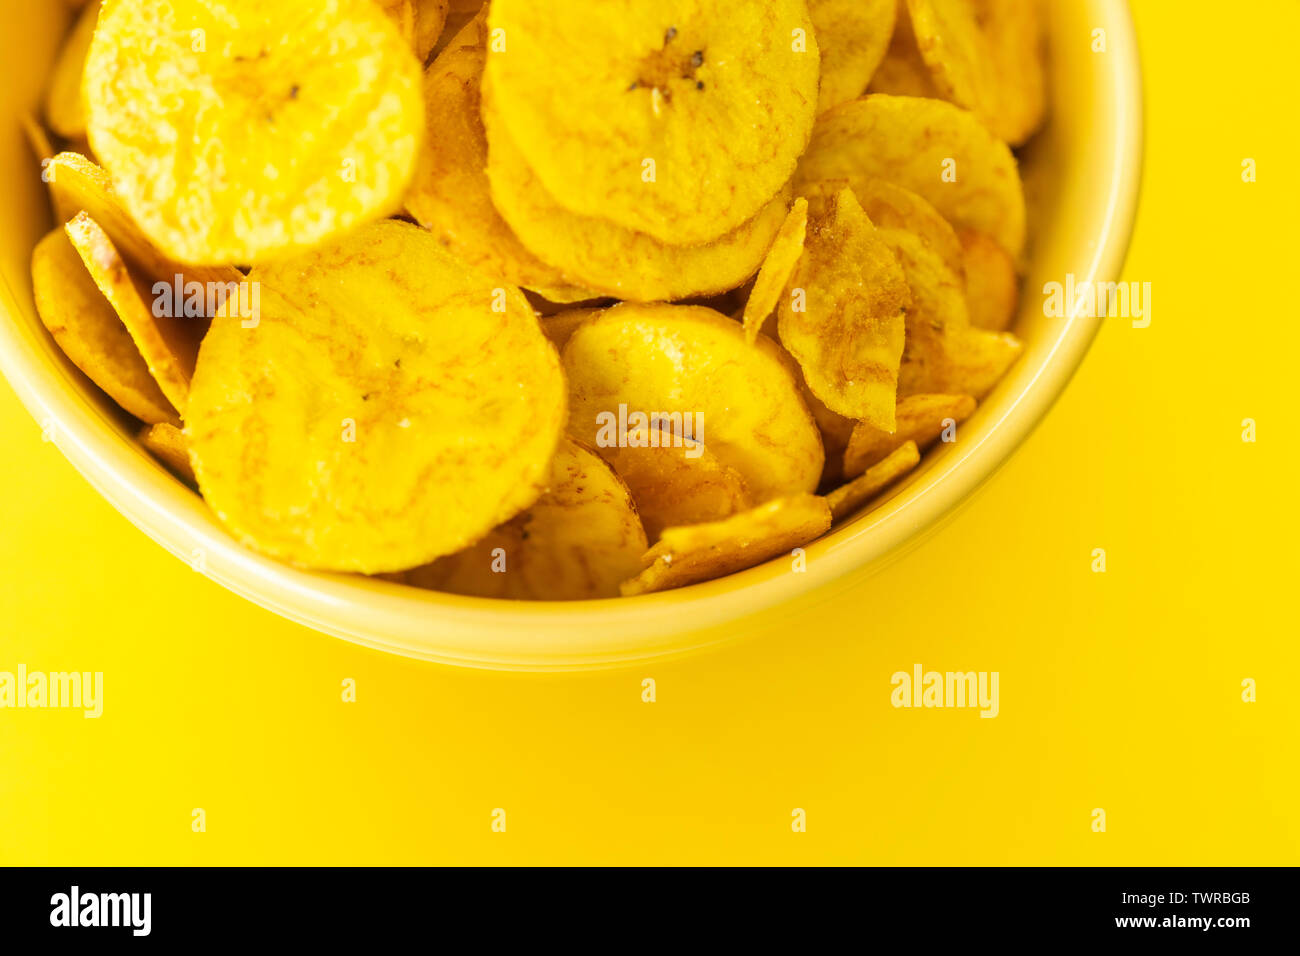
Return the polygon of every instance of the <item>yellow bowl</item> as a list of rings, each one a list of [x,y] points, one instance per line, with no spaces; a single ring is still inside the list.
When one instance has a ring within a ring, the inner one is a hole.
[[[735,622],[755,614],[784,617],[871,572],[956,508],[1013,453],[1065,387],[1098,330],[1100,319],[1085,316],[1045,317],[1041,290],[1047,281],[1116,280],[1124,259],[1136,205],[1142,158],[1141,81],[1132,22],[1124,0],[1076,0],[1048,4],[1053,120],[1023,156],[1033,235],[1017,331],[1028,344],[1021,360],[962,430],[962,441],[931,453],[916,472],[882,503],[808,547],[805,573],[793,573],[785,560],[675,592],[621,600],[542,604],[491,601],[418,591],[385,582],[295,570],[242,548],[227,535],[200,499],[176,481],[135,444],[132,423],[65,359],[35,315],[29,275],[30,249],[51,224],[42,183],[21,132],[22,115],[37,112],[42,86],[67,24],[64,4],[7,3],[0,60],[8,65],[0,119],[8,133],[0,146],[0,194],[4,211],[0,241],[0,368],[22,401],[84,477],[124,515],[160,545],[231,590],[278,614],[329,634],[389,652],[455,664],[506,669],[572,669],[619,665],[684,652],[742,632]],[[1093,52],[1095,30],[1105,30],[1106,52]]]

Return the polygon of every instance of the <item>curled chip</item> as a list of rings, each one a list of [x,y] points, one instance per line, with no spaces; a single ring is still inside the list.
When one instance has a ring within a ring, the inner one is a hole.
[[[1040,126],[1046,111],[1043,41],[1038,0],[906,0],[920,56],[928,66],[937,95],[976,113],[1000,138],[1013,145],[1022,144]]]
[[[626,442],[627,433],[656,419],[679,435],[703,442],[713,456],[743,477],[755,502],[816,488],[824,461],[819,435],[799,392],[797,370],[789,367],[780,348],[765,336],[747,344],[741,324],[709,309],[696,306],[621,304],[588,319],[573,330],[562,355],[570,389],[569,432],[601,453]]]
[[[182,430],[171,423],[162,422],[144,427],[139,434],[139,439],[144,446],[148,450],[170,470],[185,481],[192,485],[197,483],[189,458],[188,445]]]
[[[889,180],[922,196],[956,228],[970,228],[990,234],[1014,258],[1019,258],[1025,243],[1026,216],[1023,190],[1014,155],[972,114],[944,101],[874,94],[834,108],[820,117],[796,178],[796,191],[803,183],[856,176]]]
[[[756,216],[789,178],[808,139],[818,100],[819,55],[805,0],[613,0],[596,8],[569,0],[495,0],[488,6],[492,37],[485,78],[505,129],[547,193],[562,207],[582,216],[605,219],[669,244],[703,243],[720,237]]]
[[[825,498],[835,521],[844,519],[911,470],[919,463],[920,457],[917,445],[914,441],[907,441],[882,460],[866,470],[861,476],[829,493]]]
[[[547,489],[529,508],[467,549],[403,574],[405,583],[436,590],[475,596],[530,600],[575,600],[617,597],[620,582],[637,572],[648,541],[627,487],[594,452],[565,437],[560,444],[551,463]]]
[[[658,542],[642,557],[643,571],[621,585],[624,596],[667,590],[715,578],[748,568],[807,544],[828,530],[832,521],[831,511],[825,499],[812,494],[799,494],[778,498],[720,521],[665,529]]]
[[[154,308],[155,295],[149,284],[131,272],[102,227],[84,212],[79,212],[64,228],[94,282],[110,303],[135,344],[160,389],[177,411],[184,415],[200,343],[209,326],[206,318],[171,315],[169,310]]]
[[[400,221],[369,224],[329,247],[255,270],[250,278],[261,289],[260,321],[251,329],[235,318],[217,318],[203,343],[186,413],[186,429],[201,490],[216,514],[239,539],[263,552],[307,567],[373,573],[409,569],[467,546],[532,503],[542,490],[565,417],[564,382],[557,357],[522,294],[467,271],[423,229]]]
[[[752,343],[762,330],[765,322],[775,308],[802,254],[806,235],[808,208],[807,200],[801,197],[793,204],[764,259],[744,307],[742,319],[747,339]]]
[[[905,275],[887,245],[883,243],[850,189],[846,188],[829,199],[821,213],[810,220],[804,251],[778,312],[778,328],[782,344],[799,363],[811,391],[832,411],[853,419],[868,421],[888,430],[892,430],[900,361],[904,347],[905,311],[911,303]]]
[[[87,59],[84,89],[90,144],[113,176],[114,188],[143,230],[166,255],[187,263],[249,262],[315,245],[342,231],[396,209],[413,170],[423,125],[419,65],[392,22],[372,0],[339,0],[309,8],[285,2],[215,6],[202,0],[115,0],[103,10]]]
[[[1014,263],[1004,249],[986,234],[964,229],[960,234],[966,289],[966,298],[971,324],[978,328],[1004,332],[1011,324],[1017,310],[1019,294],[1018,280]]]
[[[683,438],[668,428],[655,423],[628,432],[626,443],[604,449],[605,458],[629,489],[650,540],[656,540],[665,527],[690,525],[722,519],[750,506],[749,496],[744,480],[738,472],[719,461],[702,442]]]
[[[788,213],[789,189],[783,188],[763,206],[757,215],[716,240],[698,245],[672,245],[600,218],[576,214],[561,207],[546,192],[499,121],[490,95],[484,103],[483,116],[489,141],[488,170],[493,201],[508,224],[534,254],[558,268],[570,284],[627,300],[640,301],[673,300],[721,293],[740,285],[756,272]]]
[[[99,1],[95,0],[81,11],[57,59],[46,91],[45,104],[45,117],[51,129],[60,136],[69,139],[83,137],[86,132],[86,118],[81,95],[84,68],[99,12]]]
[[[885,54],[895,27],[898,0],[808,0],[809,13],[816,31],[821,57],[820,93],[818,103],[818,113],[862,95]]]
[[[229,283],[242,281],[243,274],[231,266],[187,266],[165,256],[142,232],[123,206],[107,172],[81,154],[66,151],[55,155],[46,168],[53,206],[59,220],[65,222],[79,211],[84,211],[101,227],[126,260],[144,276],[157,281],[174,282],[179,275],[185,283],[196,282],[206,287],[226,289]]]
[[[41,320],[67,357],[117,404],[146,423],[179,423],[179,417],[155,382],[129,333],[86,269],[63,228],[58,228],[46,235],[35,247],[32,259],[32,274],[35,302]]]
[[[925,60],[920,55],[905,0],[897,0],[897,12],[894,32],[888,47],[869,84],[868,91],[872,93],[929,98],[939,98]]]
[[[840,481],[842,474],[843,454],[856,423],[853,419],[847,418],[832,411],[813,394],[801,376],[801,393],[813,417],[821,436],[825,453],[825,460],[819,487],[825,487]]]
[[[945,429],[967,419],[976,409],[976,400],[969,395],[949,395],[917,394],[900,399],[897,406],[896,429],[893,433],[883,431],[865,423],[858,423],[854,428],[844,453],[843,476],[850,479],[859,476],[904,444],[910,441],[923,448],[942,436]]]
[[[508,283],[543,290],[552,301],[575,301],[594,297],[594,293],[568,288],[561,273],[529,252],[511,230],[492,204],[487,173],[487,142],[480,114],[480,85],[485,54],[486,14],[481,14],[470,21],[426,70],[424,81],[427,128],[415,175],[404,202],[411,216],[437,236],[448,249],[471,266]]]

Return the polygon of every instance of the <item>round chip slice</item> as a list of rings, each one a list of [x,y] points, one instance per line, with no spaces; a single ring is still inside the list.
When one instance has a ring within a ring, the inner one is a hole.
[[[394,24],[372,0],[330,0],[320,4],[250,3],[217,5],[198,0],[117,0],[103,9],[87,61],[84,87],[90,145],[109,171],[127,209],[154,243],[170,257],[189,263],[250,263],[320,243],[334,234],[395,210],[413,170],[423,125],[419,64]]]
[[[809,13],[816,31],[821,59],[820,93],[818,103],[818,113],[862,95],[885,54],[895,27],[898,0],[808,0]]]
[[[959,236],[962,250],[967,302],[971,322],[975,327],[997,331],[1006,331],[1015,317],[1019,299],[1019,286],[1014,262],[998,243],[985,234],[964,229]]]
[[[887,50],[869,84],[868,91],[872,93],[929,98],[941,98],[932,80],[928,66],[919,51],[905,0],[897,0],[897,13],[894,32]]]
[[[251,329],[236,319],[217,318],[202,346],[187,409],[186,428],[201,489],[216,514],[240,540],[270,555],[312,568],[373,573],[409,569],[469,545],[537,499],[565,419],[564,383],[557,356],[521,293],[468,272],[421,228],[396,220],[369,225],[327,248],[253,271],[261,296],[260,321]]]
[[[567,437],[560,444],[551,463],[547,490],[526,510],[467,549],[402,575],[404,583],[430,589],[476,596],[528,600],[578,600],[618,597],[620,582],[637,572],[648,541],[629,491],[600,457]]]
[[[1026,218],[1024,194],[1015,159],[1006,144],[997,139],[974,115],[944,101],[874,94],[833,108],[820,118],[796,177],[796,191],[807,182],[858,176],[889,180],[923,197],[956,228],[971,228],[990,234],[1017,260],[1025,244]]]
[[[976,399],[966,395],[915,394],[900,399],[897,404],[895,432],[889,433],[865,423],[856,423],[843,454],[843,476],[850,479],[856,478],[910,440],[920,448],[924,448],[940,437],[949,421],[955,425],[969,417],[976,408]]]
[[[741,324],[704,307],[692,306],[621,304],[587,320],[574,329],[562,354],[570,388],[569,432],[604,455],[607,449],[625,443],[627,431],[656,420],[678,433],[702,441],[714,456],[743,477],[755,502],[817,488],[824,457],[819,435],[800,394],[796,369],[790,369],[779,346],[761,335],[753,346],[746,342]]]
[[[594,6],[565,0],[495,0],[488,6],[492,35],[486,77],[506,129],[547,192],[563,207],[584,216],[603,218],[667,243],[688,244],[712,241],[754,217],[788,179],[808,140],[818,97],[819,55],[805,0],[613,0]]]
[[[623,584],[622,593],[627,596],[666,590],[717,578],[748,568],[807,544],[828,530],[832,522],[832,514],[826,499],[809,493],[778,498],[720,521],[665,529],[658,543],[643,555],[643,572]]]
[[[196,479],[189,459],[188,444],[181,429],[171,424],[164,422],[145,426],[138,435],[143,446],[148,450],[163,464],[178,477],[192,485],[196,484]]]
[[[45,117],[51,129],[66,140],[84,136],[86,131],[86,117],[81,93],[84,67],[98,17],[100,3],[96,0],[81,11],[56,60],[45,97]]]
[[[753,218],[716,240],[698,245],[673,245],[600,218],[576,214],[560,207],[541,185],[497,117],[490,94],[485,99],[483,116],[489,140],[488,171],[494,204],[525,246],[540,258],[556,266],[571,284],[629,301],[675,300],[721,293],[740,285],[756,272],[788,213],[790,190],[784,186]]]

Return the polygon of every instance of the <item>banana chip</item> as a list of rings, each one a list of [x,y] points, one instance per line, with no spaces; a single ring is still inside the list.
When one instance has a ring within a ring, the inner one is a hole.
[[[574,329],[562,354],[570,390],[569,432],[604,455],[625,441],[628,431],[657,420],[679,436],[701,441],[720,462],[742,475],[754,501],[816,489],[824,462],[820,437],[799,392],[797,369],[790,369],[779,346],[761,335],[753,345],[746,342],[742,325],[705,307],[621,304],[587,320]]]
[[[469,548],[404,574],[404,582],[429,589],[475,596],[528,600],[575,600],[617,597],[620,582],[637,572],[648,542],[628,489],[598,455],[567,438],[562,440],[551,464],[547,489],[531,507]]]
[[[819,55],[805,0],[664,0],[653,3],[616,0],[595,7],[567,0],[494,0],[488,8],[492,39],[485,76],[505,130],[543,187],[561,207],[585,217],[606,219],[666,243],[689,244],[713,241],[758,215],[789,178],[808,140],[818,100]]]
[[[193,486],[197,483],[189,458],[188,444],[182,430],[174,425],[164,422],[146,426],[139,432],[139,439],[144,447],[176,475]]]
[[[50,128],[61,137],[72,139],[84,136],[86,132],[86,118],[81,93],[84,68],[99,12],[99,1],[95,0],[81,11],[57,59],[47,88],[45,100],[45,116]]]
[[[537,500],[565,419],[564,382],[557,357],[522,294],[467,271],[425,231],[406,222],[386,221],[366,226],[331,246],[253,271],[261,290],[260,321],[251,329],[235,318],[217,318],[202,346],[186,416],[186,430],[200,487],[217,516],[243,543],[306,567],[374,573],[409,569],[465,547]]]
[[[62,227],[47,234],[35,247],[32,259],[32,277],[35,302],[41,320],[66,356],[119,406],[146,423],[179,423],[179,417],[153,378],[130,335],[86,269]]]
[[[829,200],[821,214],[810,220],[804,251],[777,314],[781,342],[799,364],[811,391],[833,412],[892,431],[900,361],[904,349],[905,313],[911,299],[904,273],[850,189],[845,188]]]
[[[986,234],[964,229],[960,234],[966,290],[966,297],[971,324],[978,328],[1004,332],[1011,324],[1018,309],[1019,287],[1015,264],[1001,246]]]
[[[819,487],[827,487],[841,481],[843,456],[856,422],[830,410],[810,390],[801,374],[800,378],[801,394],[814,419],[821,436],[825,454],[825,460]]]
[[[415,9],[415,50],[420,62],[425,63],[429,59],[446,24],[449,13],[449,0],[413,0]]]
[[[87,59],[84,89],[90,144],[113,176],[115,189],[142,230],[167,256],[188,263],[249,263],[318,244],[335,234],[397,209],[413,170],[423,125],[419,64],[389,18],[370,0],[334,0],[321,6],[277,3],[213,5],[203,0],[115,0],[103,10]]]
[[[896,429],[893,433],[883,431],[865,423],[859,423],[854,427],[843,456],[843,474],[845,478],[856,478],[910,440],[923,449],[941,436],[949,421],[954,425],[968,418],[976,408],[976,400],[969,395],[941,395],[917,394],[900,399],[897,406]]]
[[[432,50],[432,55],[439,55],[456,35],[463,29],[468,22],[478,15],[485,5],[484,0],[450,0],[443,28]]]
[[[920,457],[917,445],[914,441],[907,441],[859,477],[829,493],[825,499],[836,522],[848,517],[865,503],[912,470],[919,463]]]
[[[989,234],[1016,260],[1025,244],[1026,220],[1024,194],[1014,155],[972,114],[944,101],[874,94],[836,107],[820,117],[796,178],[796,192],[803,184],[819,180],[861,177],[889,180],[921,196],[956,228],[969,228]]]
[[[723,519],[750,506],[748,491],[741,475],[718,460],[703,443],[690,439],[675,441],[672,430],[658,424],[629,431],[626,444],[605,449],[605,458],[630,490],[649,540],[656,540],[665,527],[690,525]]]
[[[131,337],[162,392],[178,412],[184,415],[199,347],[208,326],[207,318],[159,314],[161,310],[153,308],[155,296],[149,284],[131,271],[102,227],[82,211],[65,225],[65,231],[93,280],[112,306]]]
[[[790,193],[786,186],[761,209],[757,216],[716,240],[698,245],[672,245],[600,218],[576,214],[560,207],[542,186],[499,121],[490,95],[484,105],[483,116],[489,141],[488,170],[493,201],[510,227],[535,255],[557,267],[570,284],[626,300],[637,301],[676,300],[722,293],[740,285],[758,270],[788,212]]]
[[[571,309],[540,318],[542,329],[558,350],[562,351],[575,329],[588,319],[601,313],[603,309]]]
[[[808,201],[801,197],[793,204],[764,259],[745,304],[742,319],[747,339],[752,343],[763,329],[764,324],[775,308],[802,254],[806,235],[808,212]]]
[[[1043,59],[1043,39],[1038,0],[906,0],[919,53],[929,69],[938,96],[974,112],[1005,142],[1020,146],[1041,124],[1046,112],[1045,73]]]
[[[479,91],[485,54],[486,20],[484,13],[470,21],[428,68],[424,77],[427,130],[413,182],[404,202],[410,215],[440,239],[446,247],[471,266],[514,285],[543,290],[552,301],[576,301],[595,297],[595,293],[567,288],[564,276],[528,251],[503,220],[492,202],[486,170],[488,149],[480,113]]]
[[[868,91],[872,93],[929,98],[940,98],[931,78],[929,69],[918,48],[905,0],[897,0],[895,29],[889,45],[869,84]]]
[[[816,31],[821,57],[820,92],[818,102],[818,113],[862,95],[885,54],[895,27],[896,0],[808,0],[809,13]]]
[[[642,572],[622,585],[623,595],[633,595],[666,590],[720,577],[748,568],[807,544],[828,530],[832,522],[831,510],[826,500],[816,495],[801,494],[778,498],[720,521],[665,529],[658,543],[644,554]]]

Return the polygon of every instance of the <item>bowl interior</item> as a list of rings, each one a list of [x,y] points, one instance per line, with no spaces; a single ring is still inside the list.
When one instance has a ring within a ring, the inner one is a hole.
[[[5,4],[11,24],[0,39],[8,76],[0,101],[0,121],[9,132],[0,143],[0,368],[23,402],[73,464],[112,504],[159,544],[223,585],[276,613],[330,634],[390,652],[463,665],[517,669],[562,669],[614,666],[685,651],[727,638],[738,619],[760,613],[785,614],[869,573],[968,497],[1019,445],[1063,389],[1098,329],[1098,318],[1044,316],[1040,290],[1047,281],[1116,279],[1122,265],[1134,214],[1141,163],[1141,83],[1131,19],[1124,0],[1048,3],[1052,120],[1020,157],[1030,204],[1031,240],[1016,332],[1027,342],[1024,356],[963,429],[960,442],[932,451],[914,473],[874,507],[806,548],[806,571],[794,574],[785,559],[680,591],[623,600],[543,604],[493,601],[424,592],[361,578],[298,571],[245,550],[229,539],[202,502],[135,444],[133,423],[67,361],[39,322],[32,300],[28,261],[34,244],[52,224],[38,167],[22,134],[21,117],[37,113],[43,84],[68,21],[63,4]],[[1094,53],[1095,30],[1104,30],[1106,50]]]

